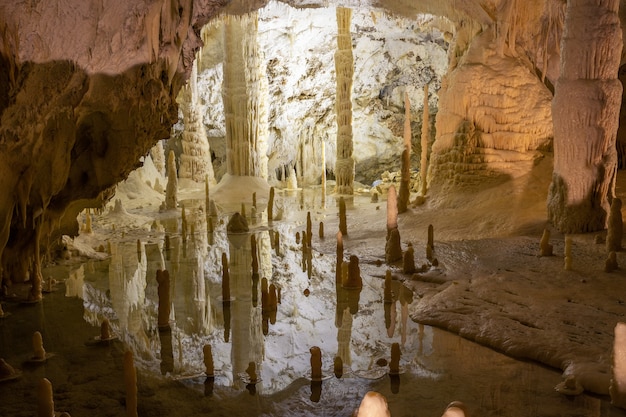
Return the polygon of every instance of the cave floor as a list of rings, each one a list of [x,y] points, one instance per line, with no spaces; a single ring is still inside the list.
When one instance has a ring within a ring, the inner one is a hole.
[[[0,385],[0,416],[32,416],[36,409],[36,382],[44,376],[52,381],[56,409],[77,416],[124,416],[123,351],[133,350],[138,372],[139,416],[233,415],[350,416],[369,389],[386,396],[392,416],[439,417],[448,402],[463,401],[472,416],[626,416],[626,412],[611,405],[608,390],[614,325],[624,319],[624,269],[603,273],[605,254],[603,245],[594,244],[594,235],[573,235],[573,269],[563,271],[563,236],[553,232],[554,257],[539,257],[539,240],[545,225],[545,195],[548,183],[527,176],[455,197],[435,204],[435,198],[400,215],[399,226],[404,249],[409,241],[414,245],[417,265],[427,264],[423,272],[404,274],[399,264],[385,265],[386,201],[373,203],[365,192],[346,199],[349,235],[344,238],[344,257],[358,255],[364,287],[359,291],[345,291],[335,285],[335,264],[338,197],[329,193],[324,203],[319,188],[277,192],[278,218],[269,225],[260,209],[247,234],[227,234],[225,225],[235,209],[223,204],[211,235],[198,208],[204,202],[203,185],[181,189],[179,199],[193,228],[185,240],[180,233],[181,209],[159,213],[158,202],[137,198],[141,190],[121,196],[125,210],[94,216],[93,232],[83,234],[69,245],[72,258],[49,265],[43,273],[58,280],[58,291],[46,294],[41,304],[19,304],[27,286],[13,286],[14,297],[2,301],[8,316],[0,321],[0,357],[23,371],[20,378]],[[262,310],[261,282],[255,306],[250,274],[252,233],[258,242],[260,275],[281,290],[275,319]],[[170,270],[172,297],[170,331],[158,330],[156,269]],[[311,277],[303,270],[301,247],[294,236],[306,228],[306,213],[311,213],[313,227]],[[32,332],[41,331],[47,351],[55,354],[43,364],[30,364]],[[324,379],[320,385],[310,382],[310,347],[321,347]],[[581,395],[564,395],[554,390],[566,375],[574,375],[586,390]],[[101,345],[94,344],[102,318],[108,318],[118,339]],[[202,346],[211,344],[216,374],[210,381],[203,376]],[[401,346],[400,375],[389,376],[387,364],[392,342]],[[225,302],[222,291],[221,253],[227,253],[230,265],[230,297]],[[434,224],[436,266],[424,259],[428,224]],[[388,268],[393,274],[393,303],[383,303],[384,276]],[[253,385],[246,383],[246,367],[255,361],[260,381]],[[344,375],[339,379],[332,374],[335,355],[343,357]],[[270,232],[280,234],[279,251],[272,248]],[[546,167],[539,164],[533,174],[545,179]],[[324,222],[325,238],[318,237],[318,222]]]

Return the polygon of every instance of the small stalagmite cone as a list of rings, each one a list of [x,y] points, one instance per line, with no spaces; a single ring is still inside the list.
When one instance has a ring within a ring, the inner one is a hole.
[[[211,345],[208,344],[203,346],[203,356],[205,368],[205,372],[207,377],[211,377],[214,376],[214,366],[212,354],[212,349]]]
[[[42,378],[39,382],[37,392],[37,417],[55,417],[52,385],[50,381],[46,378]]]
[[[334,373],[336,377],[337,378],[341,378],[343,375],[343,361],[341,357],[337,355],[334,359]]]
[[[252,361],[250,361],[248,366],[245,372],[248,376],[249,380],[249,382],[254,384],[254,383],[258,382],[258,376],[256,370],[256,363]]]
[[[553,254],[553,245],[549,243],[550,237],[550,232],[548,229],[544,229],[541,240],[540,241],[540,256],[552,256]]]
[[[136,370],[134,364],[133,351],[127,350],[124,355],[123,366],[126,396],[126,417],[138,417],[137,406],[137,381]]]
[[[324,239],[324,223],[321,221],[320,220],[319,227],[319,237],[320,239]]]
[[[112,337],[110,324],[108,319],[104,318],[102,322],[100,328],[100,340],[108,340]]]
[[[319,347],[313,345],[310,349],[311,358],[310,356],[311,370],[311,379],[314,381],[322,381],[322,368],[321,351]]]
[[[38,360],[42,360],[46,358],[46,352],[43,346],[43,342],[41,333],[39,331],[35,331],[37,332],[34,332],[32,341],[33,347],[33,359]]]
[[[389,373],[398,375],[400,371],[399,367],[399,363],[401,355],[401,353],[399,343],[393,343],[391,347],[391,359],[389,365]]]

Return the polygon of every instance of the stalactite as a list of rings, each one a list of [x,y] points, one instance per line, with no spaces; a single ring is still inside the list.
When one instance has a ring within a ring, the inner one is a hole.
[[[403,213],[407,210],[410,197],[410,187],[411,171],[410,167],[411,153],[411,113],[410,109],[411,105],[408,94],[406,91],[404,97],[405,109],[404,132],[403,139],[404,149],[402,153],[401,168],[401,176],[400,187],[397,202],[398,213]]]
[[[354,66],[350,28],[352,9],[339,6],[336,11],[338,28],[337,43],[337,50],[335,54],[335,68],[337,88],[336,95],[337,135],[337,152],[335,168],[336,192],[340,194],[353,194],[353,189],[355,162],[353,158],[352,108],[352,89]]]

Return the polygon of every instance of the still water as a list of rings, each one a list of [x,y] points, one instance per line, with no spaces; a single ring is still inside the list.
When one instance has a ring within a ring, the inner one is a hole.
[[[34,416],[37,383],[44,376],[53,383],[56,409],[75,416],[125,416],[122,359],[125,349],[133,350],[138,374],[140,416],[240,415],[271,416],[351,416],[368,390],[378,391],[387,398],[392,416],[438,417],[450,401],[464,401],[473,416],[625,416],[624,411],[611,407],[607,398],[585,395],[567,397],[553,390],[561,380],[560,372],[527,362],[517,361],[447,332],[413,322],[408,316],[411,306],[420,299],[399,271],[393,269],[392,302],[384,302],[384,278],[387,267],[364,256],[360,265],[362,289],[345,289],[336,279],[335,235],[319,238],[316,222],[309,259],[302,248],[306,220],[251,223],[250,233],[227,234],[228,214],[210,220],[214,232],[208,232],[207,218],[188,201],[186,221],[193,225],[183,234],[180,219],[162,218],[154,231],[126,231],[109,240],[108,256],[101,260],[47,268],[44,273],[60,281],[55,292],[47,294],[43,302],[32,306],[9,301],[3,305],[12,315],[0,321],[0,355],[23,372],[21,379],[0,385],[0,416]],[[169,272],[171,302],[168,330],[157,327],[159,301],[156,271],[165,269]],[[27,365],[34,330],[43,333],[44,347],[55,355],[42,364]],[[322,382],[311,381],[310,348],[316,346],[322,351]],[[94,343],[102,319],[108,319],[118,340],[100,344]],[[401,350],[400,375],[388,374],[391,344],[398,343]],[[212,347],[215,376],[208,380],[204,374],[203,346]],[[251,385],[246,370],[253,361],[259,380]],[[340,356],[344,366],[341,378],[336,377],[332,363]],[[224,290],[224,257],[228,260],[228,289]],[[267,303],[274,290],[278,300],[275,310]],[[258,265],[258,279],[252,276],[252,262]]]

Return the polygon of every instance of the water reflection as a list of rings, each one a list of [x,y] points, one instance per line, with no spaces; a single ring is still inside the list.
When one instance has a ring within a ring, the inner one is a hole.
[[[303,251],[295,241],[295,231],[302,231],[303,219],[276,221],[270,226],[259,221],[250,233],[229,235],[226,231],[228,213],[213,219],[213,232],[208,236],[205,213],[191,209],[186,219],[195,227],[184,237],[178,220],[162,221],[163,231],[142,237],[138,247],[134,238],[112,244],[109,260],[88,263],[72,271],[66,283],[66,295],[84,297],[85,319],[95,325],[107,316],[121,340],[134,350],[140,372],[150,372],[173,379],[194,377],[185,383],[208,397],[219,396],[226,388],[276,401],[273,415],[286,415],[306,404],[332,408],[334,415],[349,415],[367,390],[374,389],[388,396],[393,416],[412,415],[415,409],[441,410],[444,405],[434,401],[444,396],[446,403],[454,399],[463,400],[477,410],[491,410],[480,415],[549,415],[520,413],[515,407],[526,407],[541,395],[562,404],[560,397],[549,391],[560,379],[559,375],[529,364],[520,364],[508,359],[495,359],[491,352],[456,337],[410,321],[407,313],[418,297],[399,280],[390,280],[389,300],[384,300],[384,267],[379,268],[370,263],[361,262],[362,288],[344,288],[341,272],[336,274],[335,249],[318,239],[312,239],[311,268],[302,268]],[[158,331],[158,289],[156,273],[165,268],[170,274],[171,308],[169,330]],[[323,381],[311,381],[310,349],[319,345],[322,356]],[[388,375],[388,365],[392,343],[399,343],[402,351],[400,375]],[[212,347],[215,369],[215,378],[204,377],[203,346],[208,344]],[[260,379],[255,385],[242,378],[251,361],[255,364]],[[229,278],[229,296],[224,298],[222,256],[227,258]],[[587,399],[585,404],[575,404],[574,409],[595,410],[593,415],[607,415],[596,411],[601,403]],[[335,377],[334,362],[338,356],[344,368],[340,379]],[[484,376],[485,370],[495,368],[498,376]],[[511,403],[511,389],[517,389],[516,402]]]

